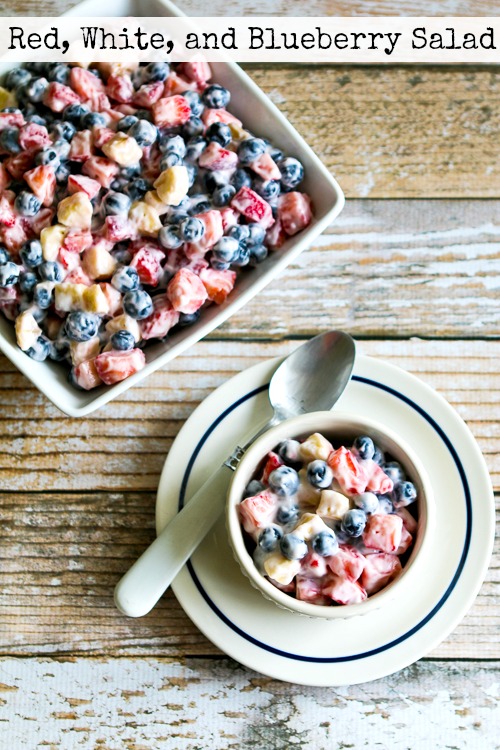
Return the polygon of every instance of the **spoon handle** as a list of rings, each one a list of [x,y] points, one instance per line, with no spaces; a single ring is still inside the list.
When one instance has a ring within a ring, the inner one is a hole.
[[[224,463],[204,484],[151,544],[116,585],[114,597],[117,608],[123,613],[131,617],[141,617],[150,611],[197,547],[215,523],[225,506],[228,482],[232,474],[232,469]]]

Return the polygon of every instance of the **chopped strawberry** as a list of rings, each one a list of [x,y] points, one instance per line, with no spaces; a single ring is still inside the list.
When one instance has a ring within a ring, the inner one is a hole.
[[[21,180],[27,170],[31,169],[34,163],[33,154],[29,152],[22,152],[18,154],[5,159],[4,164],[5,167],[15,180]]]
[[[146,364],[144,352],[138,348],[127,351],[116,351],[112,350],[99,354],[95,359],[95,364],[98,375],[105,384],[110,385],[122,381],[134,373],[140,371]]]
[[[164,87],[163,96],[167,97],[180,94],[187,90],[191,90],[198,91],[198,85],[196,82],[190,81],[174,72],[171,72],[165,82]]]
[[[239,214],[229,207],[225,207],[220,210],[222,221],[222,225],[224,234],[226,234],[228,229],[238,224]]]
[[[134,95],[132,101],[134,105],[140,108],[144,108],[151,109],[153,105],[163,96],[164,90],[164,84],[161,80],[153,83],[142,85]]]
[[[10,203],[5,195],[0,195],[0,225],[8,227],[12,227],[16,222],[16,215]]]
[[[277,497],[268,490],[264,491],[254,496],[245,498],[238,507],[242,524],[246,532],[253,535],[257,529],[261,529],[273,522],[277,510],[278,502]]]
[[[86,273],[81,265],[74,267],[66,277],[65,279],[65,283],[82,284],[86,286],[90,286],[94,283]],[[71,253],[75,258],[79,258],[76,253]]]
[[[289,236],[293,236],[310,224],[312,217],[311,204],[309,196],[303,193],[297,192],[289,192],[281,195],[278,201],[278,214],[285,232]]]
[[[242,127],[242,122],[237,118],[226,110],[224,109],[216,109],[206,108],[202,114],[201,118],[207,129],[215,122],[221,122],[229,125],[233,124],[238,127]]]
[[[409,549],[413,542],[413,536],[403,524],[400,543],[395,553],[398,557],[402,555]]]
[[[109,98],[121,103],[130,103],[134,94],[134,89],[132,81],[129,75],[124,74],[122,75],[112,75],[107,79],[106,92]]]
[[[271,206],[265,200],[249,187],[243,186],[231,200],[231,207],[238,211],[250,221],[259,223],[266,229],[270,227],[274,222]]]
[[[355,581],[359,579],[365,566],[365,557],[356,549],[349,545],[340,545],[338,551],[327,559],[327,565],[334,574],[340,578],[346,578],[350,580]]]
[[[106,282],[100,282],[99,285],[107,301],[109,309],[108,314],[111,316],[113,316],[122,309],[122,296],[120,292],[113,287],[110,283]]]
[[[101,91],[96,90],[89,92],[87,99],[83,100],[82,103],[86,106],[92,111],[101,112],[106,112],[110,109],[111,105],[108,97],[105,93]]]
[[[58,250],[57,260],[69,273],[73,271],[79,267],[81,262],[79,254],[70,250],[63,246]]]
[[[69,86],[55,82],[51,82],[47,88],[44,95],[43,103],[54,112],[62,112],[68,105],[73,104],[80,103],[80,97]]]
[[[364,470],[351,451],[342,446],[328,456],[327,462],[333,472],[335,478],[339,484],[343,492],[347,494],[359,494],[365,491],[368,479]]]
[[[367,459],[363,464],[364,469],[368,476],[367,491],[374,492],[378,494],[384,494],[392,492],[393,488],[393,482],[376,462],[370,459],[369,462]]]
[[[403,523],[400,516],[393,514],[374,514],[369,516],[363,533],[363,542],[366,547],[388,553],[395,553],[401,543]]]
[[[131,238],[136,234],[134,226],[128,220],[126,216],[106,216],[103,229],[103,236],[114,244]]]
[[[146,246],[137,252],[133,257],[130,265],[137,270],[141,283],[151,286],[156,287],[158,284],[162,275],[162,270],[161,263],[165,258],[165,254],[162,250]],[[119,218],[117,217],[107,217],[110,218]]]
[[[320,579],[309,578],[309,577],[298,575],[296,577],[296,599],[309,602],[316,605],[327,605],[330,603],[330,599],[322,593],[322,589],[324,582]]]
[[[14,127],[21,128],[25,123],[24,115],[20,112],[0,112],[0,130]]]
[[[260,155],[250,164],[250,168],[264,180],[281,180],[281,173],[278,167],[268,152],[265,152]]]
[[[73,369],[73,376],[77,385],[86,390],[90,390],[102,384],[102,381],[98,373],[96,365],[96,358],[82,362]]]
[[[406,528],[412,535],[416,533],[418,527],[418,523],[416,519],[406,507],[396,509],[394,513],[402,518],[404,528]]]
[[[16,220],[14,224],[10,226],[2,226],[0,223],[0,242],[11,252],[17,253],[28,238],[28,236],[20,220]]]
[[[63,247],[70,252],[80,254],[94,243],[91,232],[87,229],[75,228],[69,228],[63,241]]]
[[[401,572],[402,568],[399,558],[395,554],[381,553],[379,554],[371,554],[366,556],[366,564],[361,577],[360,583],[365,589],[368,595],[373,594],[385,587],[391,581]]]
[[[109,188],[119,171],[119,166],[114,162],[104,157],[96,156],[91,156],[84,164],[82,170],[86,175],[98,181],[102,187]]]
[[[190,259],[205,255],[215,244],[223,236],[224,232],[221,213],[216,210],[209,210],[196,216],[204,223],[205,231],[201,239],[196,242],[186,243],[184,251],[187,257]]]
[[[172,305],[176,311],[187,314],[191,314],[197,311],[204,303],[208,297],[206,289],[200,278],[192,271],[186,268],[181,268],[168,283],[166,294]]]
[[[180,68],[184,76],[190,81],[194,81],[198,84],[204,84],[212,78],[212,72],[210,66],[206,61],[193,61],[191,62],[185,62],[181,64]]]
[[[70,160],[75,161],[84,162],[91,157],[93,149],[93,144],[92,131],[88,130],[83,130],[76,133],[71,142],[69,157]]]
[[[100,149],[115,135],[115,131],[110,128],[106,127],[96,127],[92,128],[93,144],[95,148]]]
[[[32,122],[30,122],[22,127],[19,133],[19,144],[24,151],[37,151],[41,149],[45,146],[51,145],[52,141],[45,126]]]
[[[268,454],[267,458],[260,481],[264,484],[268,484],[269,475],[277,468],[282,465],[283,465],[283,461],[278,454],[272,451],[271,450]]]
[[[68,192],[71,194],[78,192],[84,192],[89,198],[91,200],[98,194],[101,188],[101,185],[98,181],[86,176],[77,174],[78,175],[69,175],[67,183]]]
[[[174,309],[170,301],[166,295],[158,295],[153,298],[153,304],[154,310],[149,317],[140,322],[140,326],[143,339],[162,338],[166,336],[172,327],[176,325],[179,321],[180,313]]]
[[[324,587],[322,593],[330,598],[334,601],[340,604],[354,604],[362,602],[367,598],[367,594],[357,581],[352,581],[348,579],[342,579],[335,576],[332,576]]]
[[[7,189],[11,181],[11,178],[4,165],[3,162],[0,162],[0,194],[6,189]]]
[[[199,159],[199,166],[208,170],[215,171],[227,170],[236,168],[238,161],[238,157],[235,152],[224,148],[215,141],[211,141],[203,151]]]
[[[191,115],[191,109],[188,103],[184,97],[177,95],[161,98],[153,105],[153,115],[155,124],[160,127],[177,127],[186,123],[189,119]]]
[[[40,165],[26,172],[24,176],[25,180],[32,191],[42,202],[44,206],[49,206],[53,203],[56,187],[56,182],[54,170],[50,165]]]
[[[283,245],[287,238],[287,236],[284,231],[279,215],[274,224],[267,230],[265,238],[265,242],[269,249],[274,250],[279,249]]]
[[[87,69],[76,66],[71,68],[69,82],[71,87],[81,98],[83,100],[87,98],[91,92],[96,91],[103,92],[105,88],[103,81]]]
[[[40,209],[38,213],[33,217],[28,220],[28,222],[32,232],[36,235],[39,235],[43,228],[51,225],[53,218],[55,214],[55,208],[49,207],[45,207]]]
[[[236,272],[229,269],[225,270],[218,270],[208,267],[200,272],[199,276],[205,287],[209,299],[217,304],[222,304],[234,287],[236,279]]]

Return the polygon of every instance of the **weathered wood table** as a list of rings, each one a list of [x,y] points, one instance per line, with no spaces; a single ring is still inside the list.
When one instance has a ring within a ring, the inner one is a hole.
[[[274,283],[212,335],[127,394],[85,419],[64,418],[6,359],[0,356],[0,744],[6,748],[192,749],[197,748],[431,748],[498,748],[500,677],[499,545],[476,603],[454,632],[425,658],[391,677],[348,688],[307,688],[274,681],[239,665],[202,637],[169,591],[153,612],[141,620],[126,619],[113,607],[113,586],[155,535],[155,491],[166,455],[184,421],[210,392],[247,366],[291,351],[299,341],[332,327],[353,333],[362,352],[406,368],[439,391],[468,423],[484,453],[496,490],[500,490],[500,220],[500,70],[496,67],[303,67],[270,65],[249,67],[249,72],[319,154],[345,190],[348,202],[337,223]],[[374,14],[442,15],[441,3],[351,2],[264,2],[214,3],[212,13]],[[73,4],[64,0],[5,0],[0,13],[56,15]],[[457,15],[494,15],[498,7],[491,1],[462,0],[443,7]],[[206,14],[206,3],[185,1],[182,8],[194,15]]]

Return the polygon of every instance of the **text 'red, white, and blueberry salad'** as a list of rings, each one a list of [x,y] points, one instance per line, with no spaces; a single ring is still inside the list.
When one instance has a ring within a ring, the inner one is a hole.
[[[400,464],[381,452],[370,437],[363,435],[356,438],[350,448],[343,445],[335,448],[323,434],[315,433],[301,442],[293,439],[286,439],[267,455],[263,467],[248,485],[238,509],[248,548],[259,572],[278,588],[295,598],[318,605],[336,605],[357,604],[381,590],[399,575],[411,552],[418,526],[417,517],[406,506],[416,506],[417,491]]]
[[[301,162],[246,130],[243,123],[228,111],[230,91],[211,81],[211,66],[203,62],[175,64],[158,62],[138,65],[98,64],[87,69],[78,65],[31,63],[9,70],[0,91],[0,309],[15,325],[18,346],[37,362],[49,358],[70,363],[70,381],[82,389],[118,382],[145,366],[144,344],[151,339],[164,339],[171,331],[196,322],[208,304],[222,304],[234,286],[239,268],[255,265],[310,223],[312,216],[310,197],[298,190],[304,174]]]

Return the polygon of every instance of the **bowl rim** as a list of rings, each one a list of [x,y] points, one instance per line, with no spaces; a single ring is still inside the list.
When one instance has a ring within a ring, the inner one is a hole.
[[[288,419],[273,427],[256,440],[244,454],[231,479],[228,489],[226,505],[226,524],[229,542],[235,558],[245,575],[260,593],[280,607],[300,615],[329,620],[345,619],[355,616],[362,616],[383,606],[394,599],[402,586],[417,584],[420,570],[433,536],[435,527],[435,499],[429,476],[418,455],[408,443],[393,430],[370,418],[362,418],[343,411],[318,411]],[[346,605],[319,605],[295,599],[279,589],[259,573],[246,547],[244,534],[237,509],[247,482],[264,456],[284,438],[292,438],[313,432],[330,433],[348,430],[357,434],[364,434],[388,440],[404,457],[402,463],[419,486],[419,531],[409,558],[399,576],[378,592],[368,597],[361,603]]]

